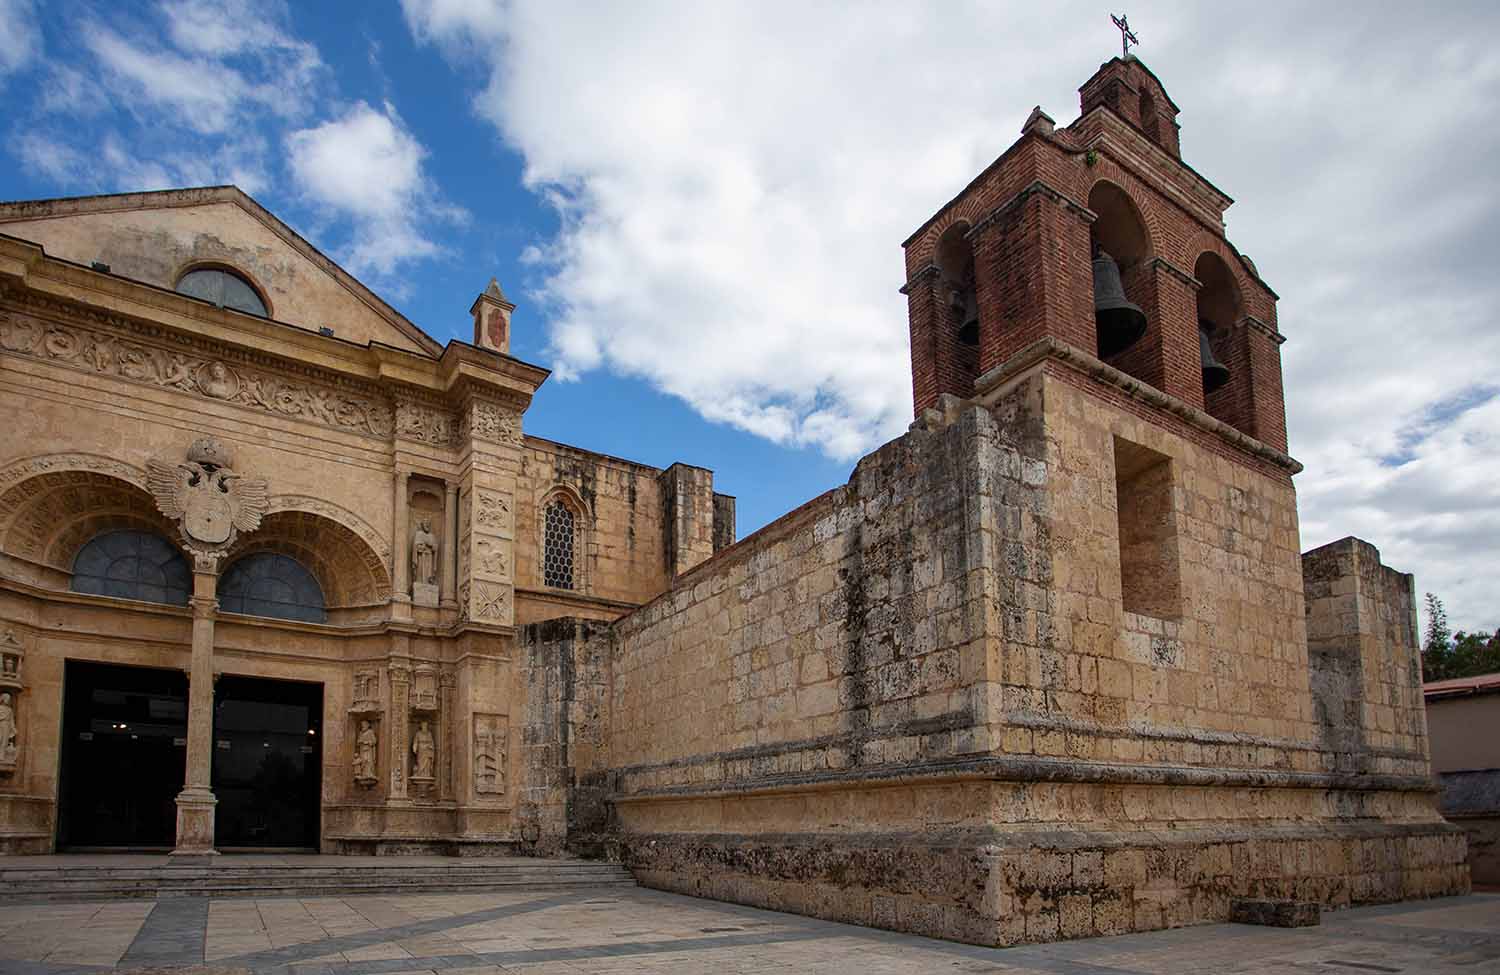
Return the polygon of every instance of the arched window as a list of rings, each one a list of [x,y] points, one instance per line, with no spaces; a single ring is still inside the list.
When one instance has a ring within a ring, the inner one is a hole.
[[[75,558],[71,588],[76,592],[176,605],[187,605],[191,591],[191,574],[186,561],[174,546],[158,535],[144,531],[120,530],[99,535],[84,545]]]
[[[226,612],[320,623],[326,620],[324,596],[320,585],[310,572],[294,559],[278,553],[261,552],[248,555],[234,562],[224,573],[219,584],[217,593],[221,609]]]
[[[231,271],[219,268],[201,268],[192,270],[182,276],[177,283],[176,290],[180,293],[212,302],[216,305],[267,317],[268,311],[264,302],[257,290],[243,277]]]
[[[571,508],[558,499],[546,505],[544,517],[544,543],[543,580],[546,586],[568,589],[575,588],[574,558],[576,517]]]

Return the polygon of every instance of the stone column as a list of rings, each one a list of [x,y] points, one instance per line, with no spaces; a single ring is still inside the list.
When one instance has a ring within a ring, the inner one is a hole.
[[[411,611],[410,558],[411,545],[408,504],[408,483],[410,472],[396,469],[393,480],[393,546],[392,583],[393,616],[409,620]]]
[[[440,719],[439,779],[438,786],[440,800],[451,801],[454,795],[453,772],[454,764],[459,755],[459,741],[454,712],[456,677],[451,671],[445,670],[440,674]]]
[[[211,789],[214,706],[213,652],[218,556],[194,556],[192,609],[193,613],[185,785],[176,800],[177,810],[176,847],[170,855],[179,862],[192,863],[194,859],[214,855],[215,806],[217,801]]]
[[[440,554],[440,605],[445,608],[456,608],[455,571],[455,562],[458,549],[457,524],[457,501],[458,485],[450,480],[446,485],[444,516],[442,539],[443,548]]]

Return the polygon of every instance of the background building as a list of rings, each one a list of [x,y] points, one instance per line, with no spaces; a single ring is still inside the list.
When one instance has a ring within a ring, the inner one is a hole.
[[[1433,767],[1441,785],[1440,808],[1445,816],[1466,832],[1468,847],[1468,861],[1475,884],[1500,885],[1500,673],[1432,682],[1424,685]]]

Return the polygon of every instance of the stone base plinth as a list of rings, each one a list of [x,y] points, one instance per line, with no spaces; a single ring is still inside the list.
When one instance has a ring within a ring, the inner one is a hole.
[[[177,827],[176,846],[170,855],[173,863],[192,863],[206,857],[214,857],[217,852],[214,848],[216,798],[210,789],[185,788],[176,798],[177,812]]]
[[[997,946],[1135,932],[1230,920],[1233,904],[1247,898],[1337,907],[1468,893],[1463,834],[1442,822],[1414,824],[1335,823],[1125,831],[1052,830],[1027,834],[994,829],[922,835],[865,833],[740,836],[725,834],[627,835],[624,860],[642,885],[704,897],[927,936]]]

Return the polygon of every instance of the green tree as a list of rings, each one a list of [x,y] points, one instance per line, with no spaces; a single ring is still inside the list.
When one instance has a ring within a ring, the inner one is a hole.
[[[1422,649],[1422,666],[1424,682],[1500,673],[1500,630],[1493,633],[1459,631],[1455,634],[1451,632],[1442,602],[1434,593],[1427,593],[1425,599],[1428,622]]]

